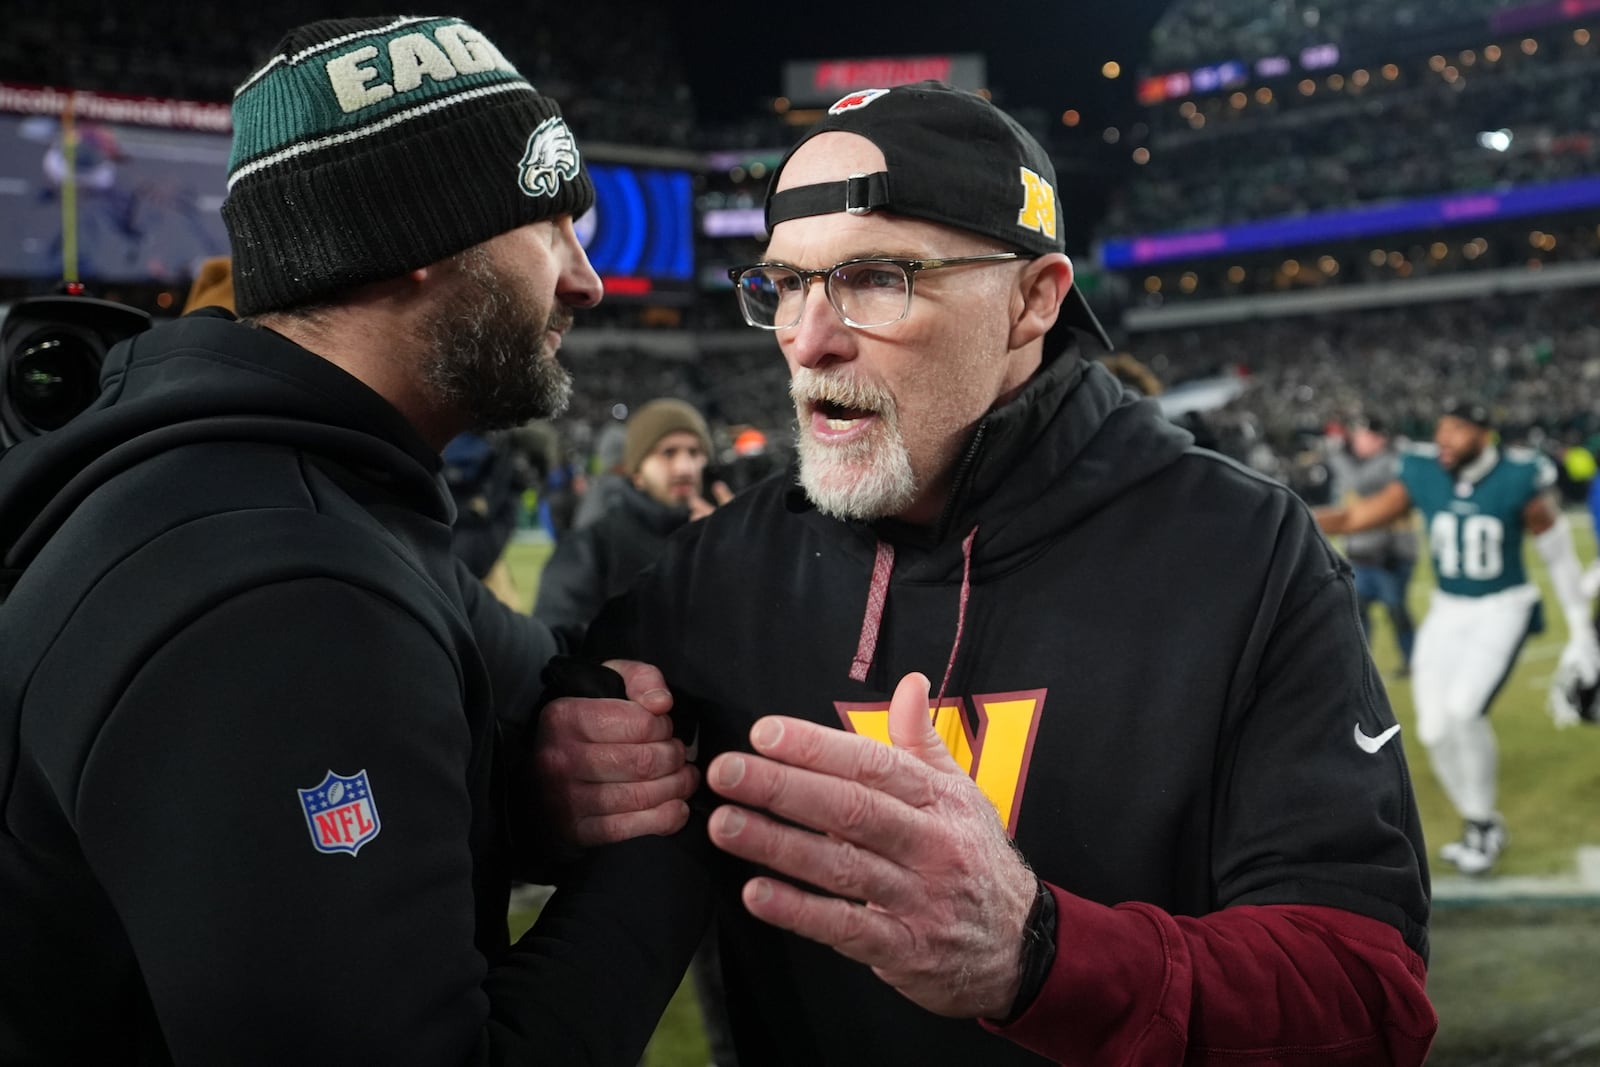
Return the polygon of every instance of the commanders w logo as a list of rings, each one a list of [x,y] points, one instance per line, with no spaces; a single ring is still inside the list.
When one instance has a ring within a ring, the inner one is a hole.
[[[1005,826],[1013,837],[1033,744],[1047,691],[1043,689],[1000,694],[975,695],[979,726],[976,738],[972,735],[962,702],[958,699],[928,710],[935,728],[959,766],[970,775],[995,806]],[[835,706],[847,730],[888,743],[888,703],[857,705],[837,701]]]
[[[559,191],[562,180],[572,180],[578,176],[580,164],[580,155],[573,135],[560,116],[553,116],[540,124],[529,137],[525,153],[520,162],[519,186],[527,195],[553,197]]]

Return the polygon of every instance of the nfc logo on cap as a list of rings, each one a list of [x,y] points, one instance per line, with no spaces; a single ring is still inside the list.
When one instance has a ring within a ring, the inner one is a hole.
[[[1021,181],[1024,191],[1024,203],[1018,214],[1017,224],[1021,227],[1040,233],[1054,240],[1057,232],[1057,216],[1055,192],[1050,183],[1039,175],[1026,167],[1019,167]]]

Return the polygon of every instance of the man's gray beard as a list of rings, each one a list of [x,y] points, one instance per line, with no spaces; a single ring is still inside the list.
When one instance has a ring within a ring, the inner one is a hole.
[[[558,415],[566,409],[572,390],[572,375],[555,360],[542,354],[546,331],[563,326],[563,311],[543,308],[514,292],[496,272],[485,250],[474,247],[454,258],[462,273],[452,307],[433,312],[423,325],[424,377],[439,401],[466,412],[474,429],[491,430],[515,427],[533,419]]]
[[[881,424],[865,437],[845,445],[823,445],[815,440],[808,425],[797,422],[796,444],[799,457],[799,482],[814,506],[825,515],[848,521],[872,521],[901,514],[915,501],[917,488],[893,403],[869,391],[859,392],[848,383],[828,382],[822,393],[835,401],[876,411]],[[812,395],[822,376],[796,376],[791,382],[791,394],[798,398]],[[875,398],[868,406],[861,403],[867,394]]]

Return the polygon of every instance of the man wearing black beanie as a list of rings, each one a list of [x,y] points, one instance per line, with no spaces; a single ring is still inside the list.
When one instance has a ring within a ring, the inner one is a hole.
[[[237,315],[211,307],[131,339],[106,356],[100,400],[65,428],[12,448],[0,472],[0,891],[0,1062],[263,1064],[311,1063],[636,1062],[700,935],[696,923],[678,941],[614,865],[651,860],[652,837],[556,871],[522,779],[521,725],[541,700],[540,670],[558,647],[548,628],[504,609],[450,552],[452,502],[440,479],[439,448],[460,431],[497,429],[561,411],[571,384],[556,355],[576,312],[599,301],[602,287],[572,228],[595,194],[562,116],[480,32],[454,18],[387,17],[322,21],[292,31],[237,91],[227,202]],[[561,882],[534,930],[509,945],[505,917],[511,879]],[[681,770],[642,823],[660,833],[682,824],[693,772]],[[671,701],[652,667],[620,665],[636,710],[666,711]],[[660,718],[661,765],[684,759]]]

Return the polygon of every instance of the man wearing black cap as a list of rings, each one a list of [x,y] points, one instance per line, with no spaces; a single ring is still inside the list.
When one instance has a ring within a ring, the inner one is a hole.
[[[1531,536],[1545,562],[1570,635],[1552,684],[1593,686],[1600,678],[1600,643],[1591,622],[1570,528],[1552,492],[1557,474],[1547,458],[1529,450],[1496,447],[1487,408],[1475,402],[1448,403],[1437,423],[1433,447],[1403,453],[1398,478],[1377,493],[1343,507],[1318,510],[1317,521],[1327,533],[1353,533],[1389,525],[1415,508],[1423,513],[1437,583],[1427,615],[1418,630],[1412,661],[1412,683],[1419,739],[1428,750],[1434,773],[1463,820],[1463,837],[1442,847],[1441,856],[1466,875],[1488,873],[1509,840],[1497,804],[1497,744],[1487,713],[1528,634],[1542,630],[1541,595],[1522,567],[1524,531]]]
[[[238,322],[220,307],[187,316],[118,345],[106,358],[100,400],[70,425],[8,451],[0,477],[0,995],[0,1063],[369,1064],[495,1062],[634,1063],[698,938],[639,947],[674,930],[597,855],[571,873],[533,932],[509,945],[505,913],[511,877],[553,876],[513,737],[540,697],[540,669],[557,648],[548,629],[500,606],[451,552],[452,503],[440,477],[440,447],[462,430],[503,428],[561,409],[570,383],[555,356],[575,311],[598,302],[602,287],[572,229],[594,194],[562,116],[477,30],[453,18],[388,17],[323,21],[293,30],[237,92],[227,201]],[[654,670],[628,666],[628,691],[663,711],[668,699]],[[678,823],[686,817],[687,771],[675,785]]]
[[[659,657],[682,719],[693,718],[710,786],[725,799],[706,826],[720,852],[721,936],[731,1019],[742,1062],[769,1064],[1421,1063],[1437,1023],[1423,988],[1428,906],[1421,837],[1400,745],[1361,746],[1396,725],[1363,647],[1348,570],[1289,491],[1204,451],[1098,365],[1044,344],[1058,320],[1105,339],[1074,283],[1050,159],[1030,134],[982,98],[932,82],[849,94],[781,161],[767,205],[771,236],[763,261],[731,272],[746,321],[772,333],[790,372],[800,447],[794,481],[768,480],[673,540],[663,561],[594,625],[591,652]],[[546,719],[540,761],[549,766],[615,765],[616,752]],[[604,799],[591,794],[589,832],[605,827]]]

